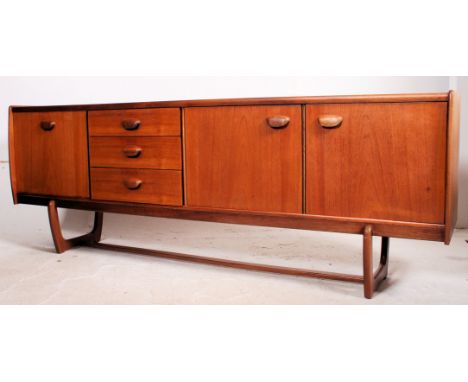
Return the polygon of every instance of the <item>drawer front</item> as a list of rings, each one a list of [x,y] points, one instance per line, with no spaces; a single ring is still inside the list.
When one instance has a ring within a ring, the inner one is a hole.
[[[158,109],[111,110],[109,111],[89,111],[88,118],[89,132],[90,136],[181,136],[181,121],[179,108],[160,108]]]
[[[179,206],[182,205],[182,178],[181,171],[169,170],[127,169],[91,168],[91,189],[92,199],[96,200],[117,201]]]
[[[182,170],[181,141],[180,137],[90,137],[90,161],[92,167],[142,168],[153,169],[167,169]]]
[[[88,148],[86,120],[86,112],[30,112],[13,114],[14,128],[14,149],[17,189],[18,193],[23,193],[70,197],[89,197]]]
[[[420,103],[338,104],[308,105],[306,113],[306,210],[308,214],[430,223],[444,224],[446,149],[447,121],[447,102],[422,102]]]

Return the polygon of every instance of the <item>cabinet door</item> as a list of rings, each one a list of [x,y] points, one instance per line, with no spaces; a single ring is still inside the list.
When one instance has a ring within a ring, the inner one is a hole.
[[[14,142],[17,189],[19,193],[38,194],[71,197],[89,197],[88,151],[86,119],[86,112],[35,112],[33,113],[16,113],[13,118],[14,124]]]
[[[239,106],[237,107],[211,107],[189,108],[185,110],[186,178],[186,194],[188,206],[243,210],[298,213],[302,212],[302,149],[301,106]],[[272,128],[268,122],[271,117],[289,117],[289,124],[282,128]]]
[[[428,103],[344,104],[308,105],[306,112],[306,209],[308,214],[392,220],[444,224],[447,104],[443,102]],[[337,127],[321,125],[336,124],[335,116],[342,118],[342,123]]]

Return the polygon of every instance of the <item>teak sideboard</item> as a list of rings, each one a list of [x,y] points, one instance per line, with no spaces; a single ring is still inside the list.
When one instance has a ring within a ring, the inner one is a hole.
[[[63,252],[76,245],[80,245],[253,270],[363,283],[365,297],[371,298],[379,283],[388,276],[389,237],[420,239],[449,243],[456,223],[459,119],[459,98],[454,91],[448,93],[424,94],[199,100],[117,104],[54,106],[11,106],[9,112],[9,145],[11,181],[14,203],[47,206],[56,252]],[[358,234],[363,236],[363,274],[354,275],[258,264],[100,243],[104,212]],[[95,211],[94,227],[91,232],[76,238],[66,239],[62,236],[57,207]],[[380,264],[374,270],[372,252],[372,236],[382,236]]]

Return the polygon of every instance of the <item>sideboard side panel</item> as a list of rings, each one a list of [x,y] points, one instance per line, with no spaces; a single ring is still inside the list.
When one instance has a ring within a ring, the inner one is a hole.
[[[13,117],[13,113],[11,105],[9,108],[9,118],[8,137],[9,143],[8,141],[9,155],[9,163],[10,179],[12,195],[14,204],[18,204],[17,188],[16,173],[15,148],[14,138]]]
[[[457,220],[458,196],[458,178],[459,156],[459,140],[460,118],[460,98],[457,92],[450,90],[449,97],[448,124],[447,143],[447,183],[446,198],[445,221],[445,244],[449,245]]]

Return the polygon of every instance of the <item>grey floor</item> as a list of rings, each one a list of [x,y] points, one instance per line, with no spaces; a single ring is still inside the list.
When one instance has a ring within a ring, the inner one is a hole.
[[[450,246],[431,242],[396,239],[391,240],[389,278],[372,300],[363,299],[362,285],[349,283],[276,275],[186,263],[144,256],[83,248],[77,248],[59,255],[54,252],[45,208],[25,205],[13,206],[11,198],[7,163],[0,163],[0,304],[464,304],[468,302],[468,230],[458,230]],[[247,261],[254,261],[296,267],[306,267],[338,272],[361,273],[361,237],[356,235],[338,234],[184,221],[106,214],[102,241],[108,242]],[[92,214],[81,211],[60,211],[66,235],[82,233],[92,224]],[[375,260],[377,263],[379,239],[375,239]]]

